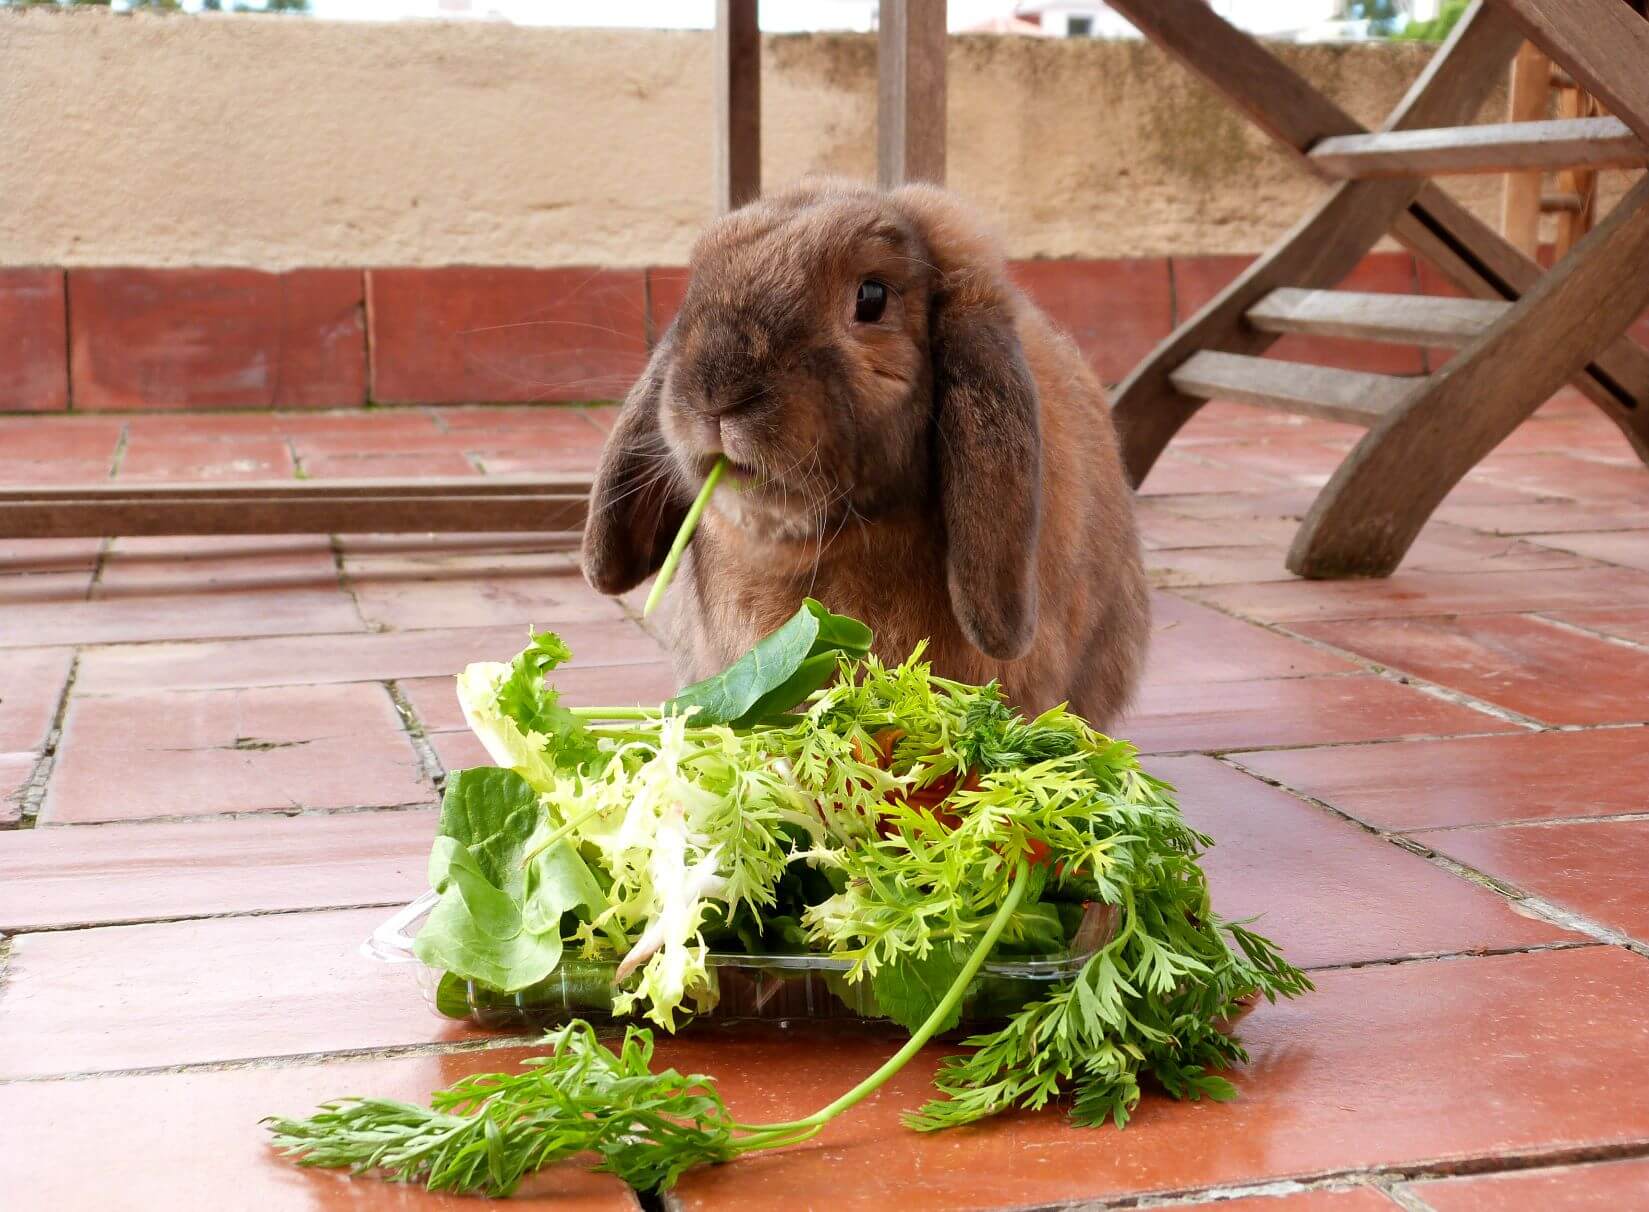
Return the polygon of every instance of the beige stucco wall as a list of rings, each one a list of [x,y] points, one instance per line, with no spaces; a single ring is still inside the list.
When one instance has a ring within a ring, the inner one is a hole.
[[[102,12],[0,12],[0,264],[137,265],[678,264],[709,211],[710,41],[706,33],[530,30],[486,23],[351,24],[262,17],[125,17]],[[1103,257],[1257,251],[1288,226],[1321,188],[1179,68],[1145,44],[974,36],[950,40],[950,181],[996,217],[1014,255]],[[861,35],[775,36],[764,43],[764,156],[768,187],[807,172],[874,173],[874,41]],[[1431,52],[1419,45],[1283,48],[1284,56],[1364,121],[1387,112]],[[1498,181],[1470,181],[1464,194],[1492,215]]]

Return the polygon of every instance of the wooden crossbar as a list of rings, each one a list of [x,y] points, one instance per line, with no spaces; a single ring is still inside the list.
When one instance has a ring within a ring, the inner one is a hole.
[[[1597,117],[1523,122],[1335,136],[1317,143],[1309,152],[1312,162],[1331,176],[1349,179],[1456,174],[1480,174],[1573,167],[1603,168],[1638,167],[1649,161],[1649,146],[1618,118]]]

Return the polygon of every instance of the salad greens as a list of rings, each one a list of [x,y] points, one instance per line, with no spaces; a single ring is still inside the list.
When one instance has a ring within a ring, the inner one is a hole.
[[[1265,939],[1214,914],[1197,856],[1211,841],[1184,824],[1167,785],[1140,770],[1133,747],[1098,733],[1061,706],[1028,720],[1006,705],[999,690],[935,677],[920,649],[893,667],[871,655],[869,630],[813,601],[729,668],[656,709],[566,708],[543,678],[570,654],[556,636],[541,633],[512,662],[471,665],[457,681],[464,713],[498,767],[457,772],[449,778],[429,874],[439,900],[415,942],[417,957],[455,979],[511,995],[577,963],[608,965],[613,1012],[643,1015],[668,1030],[717,1003],[709,952],[807,949],[847,962],[846,982],[868,985],[878,1011],[913,1032],[909,1043],[874,1074],[819,1113],[785,1125],[740,1125],[730,1118],[709,1077],[650,1072],[651,1034],[633,1027],[613,1053],[580,1021],[547,1037],[554,1051],[529,1063],[525,1074],[473,1077],[437,1095],[432,1109],[368,1099],[341,1099],[307,1120],[272,1120],[276,1145],[306,1164],[374,1170],[441,1189],[507,1194],[528,1171],[584,1150],[640,1189],[665,1189],[689,1166],[802,1140],[880,1085],[934,1035],[954,1027],[987,955],[1078,957],[1081,970],[1041,998],[1000,1008],[1003,1026],[969,1037],[935,1079],[940,1096],[906,1117],[910,1127],[930,1131],[1069,1096],[1076,1122],[1125,1124],[1147,1078],[1178,1098],[1230,1098],[1234,1089],[1214,1072],[1246,1059],[1240,1043],[1219,1029],[1253,997],[1295,996],[1311,986]]]

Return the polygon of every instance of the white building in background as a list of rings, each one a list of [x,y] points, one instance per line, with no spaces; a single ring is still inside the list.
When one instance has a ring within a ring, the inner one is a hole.
[[[1348,0],[1208,0],[1215,11],[1240,28],[1267,37],[1323,40],[1366,37],[1366,22],[1344,20]],[[1060,36],[1137,37],[1137,32],[1129,21],[1099,0],[1023,0],[1013,6],[1018,17],[1037,21],[1047,32]],[[1415,20],[1429,20],[1439,15],[1442,0],[1399,0],[1398,8]]]

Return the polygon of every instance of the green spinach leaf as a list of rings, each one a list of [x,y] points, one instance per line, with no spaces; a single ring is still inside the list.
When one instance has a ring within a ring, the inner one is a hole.
[[[425,964],[504,992],[519,990],[547,977],[560,961],[563,948],[560,921],[566,912],[585,908],[592,917],[605,902],[598,883],[570,842],[564,839],[523,863],[552,828],[539,809],[537,792],[512,769],[481,768],[456,772],[450,777],[442,808],[440,830],[430,856],[429,880],[441,897],[414,941],[414,952]]]
[[[919,959],[905,954],[897,962],[882,965],[871,979],[875,1001],[881,1013],[912,1032],[916,1031],[937,1008],[967,963],[968,953],[948,944],[933,946],[926,956]],[[960,1019],[965,996],[933,1031],[939,1033],[952,1029]]]
[[[687,687],[665,705],[668,710],[680,712],[695,706],[695,723],[744,726],[788,710],[827,683],[836,671],[838,655],[858,659],[868,653],[874,635],[867,626],[849,617],[832,614],[819,602],[808,597],[795,615],[720,673]]]

